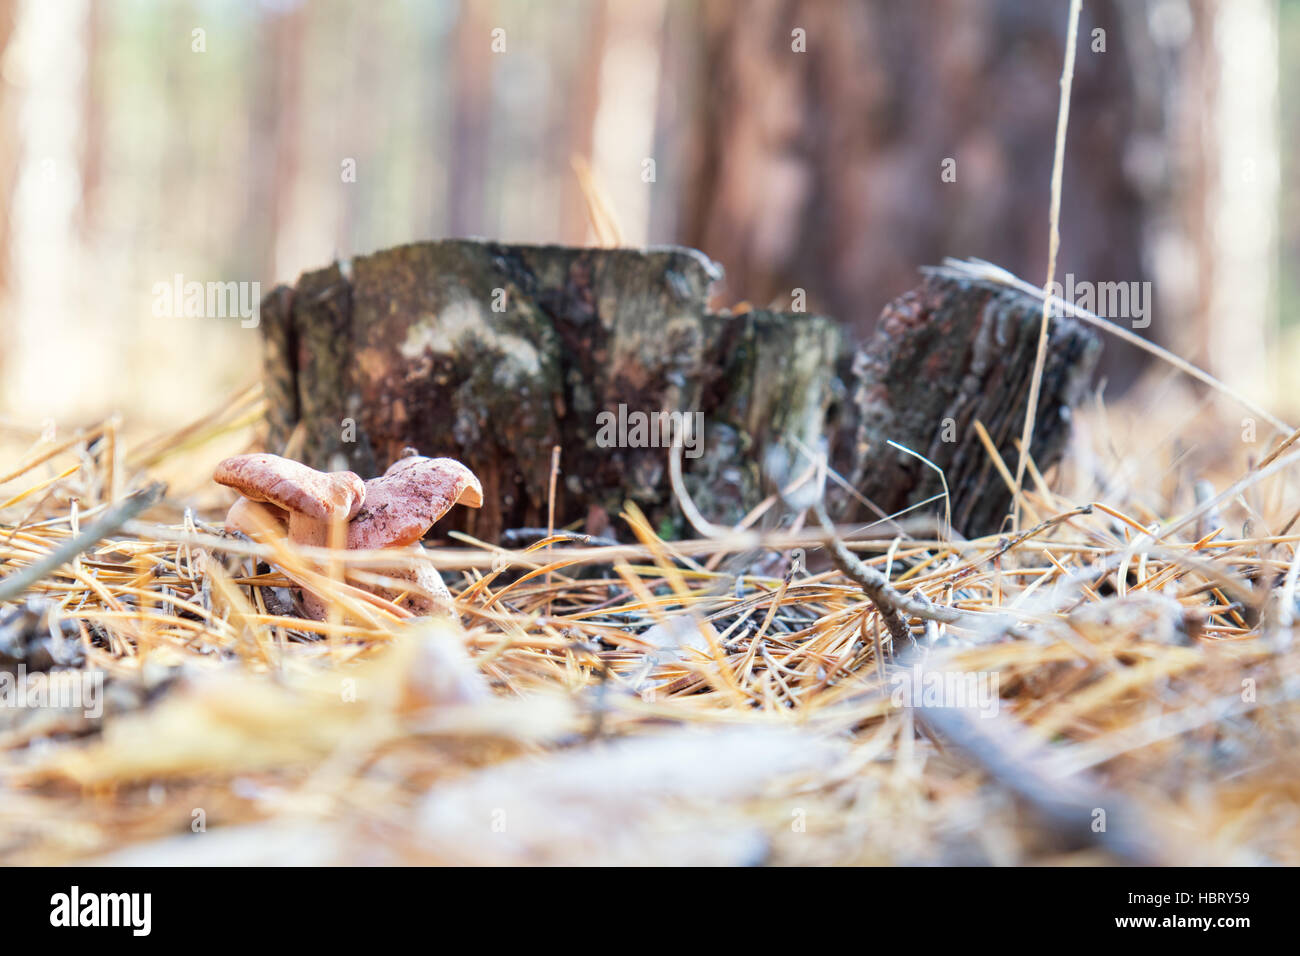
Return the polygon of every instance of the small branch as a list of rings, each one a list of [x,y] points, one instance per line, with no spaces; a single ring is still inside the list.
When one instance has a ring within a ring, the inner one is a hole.
[[[71,561],[103,539],[119,531],[123,525],[157,502],[165,489],[164,483],[156,482],[129,495],[119,503],[107,509],[96,522],[29,567],[0,579],[0,602],[13,600],[45,577]]]
[[[522,548],[549,537],[559,537],[576,544],[598,547],[620,547],[620,542],[613,538],[560,529],[552,529],[537,527],[523,527],[507,529],[501,533],[501,545],[506,548]]]
[[[951,610],[921,603],[907,597],[893,588],[883,574],[862,561],[850,551],[836,532],[826,512],[823,501],[819,498],[814,506],[817,517],[827,536],[829,549],[835,564],[846,576],[858,583],[880,612],[891,635],[895,648],[901,650],[912,636],[906,621],[899,609],[905,610],[913,616],[924,618],[938,614],[942,620],[949,620],[946,613]]]
[[[1092,505],[1090,504],[1064,512],[1040,522],[1032,528],[1004,542],[995,550],[971,563],[969,567],[957,572],[953,578],[954,583],[973,575],[979,567],[1003,556],[1044,531],[1072,518],[1092,514]]]
[[[974,630],[986,630],[997,627],[1016,636],[1024,636],[1023,628],[1007,614],[978,614],[930,602],[928,598],[906,595],[894,588],[883,574],[861,560],[848,548],[834,529],[822,500],[818,499],[813,508],[827,538],[826,544],[837,568],[862,587],[867,596],[879,609],[895,642],[912,637],[903,614],[927,621],[934,621]]]
[[[1188,862],[1159,826],[1126,796],[1107,789],[1086,773],[1063,774],[1048,747],[1038,742],[1020,722],[1002,716],[991,718],[963,707],[925,706],[917,706],[918,720],[945,741],[961,751],[994,780],[1027,802],[1051,832],[1074,848],[1094,844],[1118,858],[1137,865],[1167,865]],[[1105,827],[1093,829],[1099,811],[1105,812]]]

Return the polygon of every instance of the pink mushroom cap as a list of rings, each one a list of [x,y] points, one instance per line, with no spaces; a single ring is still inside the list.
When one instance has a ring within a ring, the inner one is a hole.
[[[411,456],[397,460],[383,476],[365,482],[365,504],[348,526],[347,548],[352,549],[375,549],[404,546],[416,542],[457,502],[476,509],[482,505],[483,494],[480,482],[467,466],[451,458],[430,459],[419,456]]]
[[[357,514],[365,498],[365,484],[359,476],[349,471],[327,473],[318,471],[296,461],[270,454],[246,454],[227,458],[219,464],[214,474],[217,483],[231,487],[250,500],[269,503],[287,511],[320,521],[349,520]]]

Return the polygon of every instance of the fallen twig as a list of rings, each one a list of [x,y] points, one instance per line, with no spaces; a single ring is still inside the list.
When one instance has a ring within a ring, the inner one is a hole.
[[[28,588],[87,550],[101,540],[119,531],[123,525],[157,502],[166,488],[162,482],[155,482],[127,496],[121,503],[111,507],[92,525],[68,540],[45,557],[31,565],[0,580],[0,602],[11,600],[25,592]]]

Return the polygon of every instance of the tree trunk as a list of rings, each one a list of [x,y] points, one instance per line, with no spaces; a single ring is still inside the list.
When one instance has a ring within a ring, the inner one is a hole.
[[[713,0],[697,6],[700,78],[682,79],[696,89],[693,127],[684,145],[690,164],[680,201],[681,227],[675,238],[727,264],[726,299],[785,306],[796,288],[805,290],[810,308],[837,317],[859,342],[869,335],[883,305],[915,284],[917,264],[977,255],[1038,283],[1046,273],[1049,189],[1068,3],[1064,0],[1021,4],[972,3],[967,0],[869,0],[859,3],[826,3],[816,0]],[[1066,157],[1062,219],[1065,235],[1058,272],[1092,282],[1149,280],[1142,236],[1157,227],[1167,170],[1179,156],[1162,101],[1147,92],[1160,59],[1151,53],[1146,4],[1134,4],[1130,16],[1116,0],[1089,0],[1082,13]],[[1105,361],[1111,387],[1122,387],[1133,380],[1144,357],[1134,349],[1115,349]],[[1168,338],[1172,321],[1139,333]]]

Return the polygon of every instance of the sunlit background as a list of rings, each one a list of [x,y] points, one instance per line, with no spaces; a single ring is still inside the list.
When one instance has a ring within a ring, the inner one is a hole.
[[[593,194],[605,202],[616,238],[627,244],[680,242],[700,247],[728,270],[719,301],[788,305],[793,290],[864,336],[885,302],[914,284],[916,268],[950,255],[983,256],[1039,283],[1046,268],[1048,188],[1067,0],[757,0],[506,0],[391,2],[0,0],[0,414],[9,426],[72,425],[118,411],[133,426],[175,427],[257,378],[259,335],[232,319],[155,316],[154,285],[175,280],[259,282],[263,291],[332,260],[426,237],[482,236],[522,242],[609,242],[588,213]],[[1296,368],[1300,200],[1293,186],[1300,120],[1292,109],[1300,51],[1300,3],[1259,0],[1085,0],[1066,167],[1060,271],[1088,281],[1151,281],[1155,298],[1148,335],[1285,413],[1300,407],[1287,370]],[[1134,350],[1107,344],[1107,397],[1117,402],[1144,368]]]

